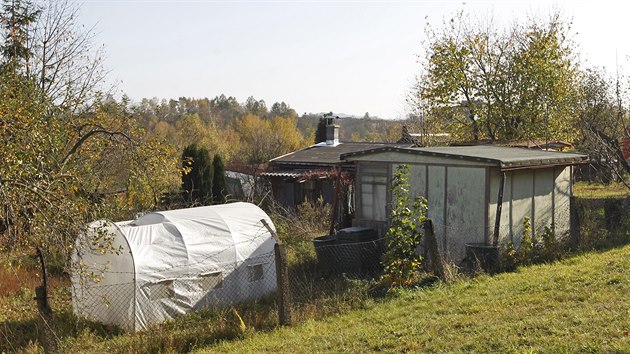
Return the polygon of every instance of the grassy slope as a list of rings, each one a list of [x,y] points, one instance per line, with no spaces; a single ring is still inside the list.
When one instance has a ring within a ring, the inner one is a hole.
[[[585,352],[630,352],[630,246],[605,252],[573,257],[558,264],[529,267],[516,273],[467,280],[451,285],[442,285],[426,290],[406,291],[399,297],[360,311],[355,311],[323,321],[311,321],[294,328],[286,328],[267,333],[252,335],[242,341],[226,342],[207,348],[207,352],[362,352],[385,351],[395,352],[410,351],[433,352]]]

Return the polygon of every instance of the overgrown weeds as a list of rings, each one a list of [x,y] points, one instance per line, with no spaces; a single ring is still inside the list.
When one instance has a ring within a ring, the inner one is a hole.
[[[331,208],[330,204],[325,204],[321,197],[314,201],[306,200],[295,209],[297,210],[292,210],[274,203],[268,213],[276,228],[280,238],[286,246],[289,264],[308,262],[314,259],[315,255],[313,244],[313,238],[328,234],[330,222]]]
[[[580,233],[578,249],[584,251],[603,249],[607,249],[617,246],[630,243],[630,206],[627,206],[620,216],[612,221],[606,221],[611,218],[606,215],[606,208],[584,208],[580,216]]]

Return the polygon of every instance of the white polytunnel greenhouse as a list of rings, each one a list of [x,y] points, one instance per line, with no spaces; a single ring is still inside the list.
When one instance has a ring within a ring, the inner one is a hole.
[[[221,307],[261,297],[276,291],[276,279],[274,249],[275,240],[261,220],[265,220],[273,231],[274,226],[267,214],[255,205],[247,203],[228,204],[148,213],[132,221],[119,222],[95,221],[78,238],[73,256],[72,297],[74,312],[79,317],[109,325],[115,325],[125,330],[136,331],[147,329],[149,325],[171,319],[188,312],[208,307]]]

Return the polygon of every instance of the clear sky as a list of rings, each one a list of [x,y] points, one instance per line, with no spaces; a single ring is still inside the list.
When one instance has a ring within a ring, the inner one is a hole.
[[[87,26],[97,24],[96,44],[104,44],[107,53],[105,63],[110,72],[110,78],[120,90],[136,101],[142,98],[213,97],[222,93],[242,101],[250,96],[265,100],[268,106],[277,101],[285,101],[299,113],[332,111],[338,113],[362,115],[366,112],[386,118],[401,118],[406,112],[405,96],[420,69],[416,56],[423,53],[422,42],[427,19],[434,27],[440,26],[442,20],[462,9],[474,16],[493,15],[496,19],[511,21],[532,14],[546,15],[557,7],[567,19],[572,19],[575,37],[582,60],[588,66],[606,66],[609,72],[615,72],[617,61],[620,67],[630,68],[630,46],[628,21],[630,3],[622,1],[406,1],[263,1],[157,0],[84,0],[79,21]]]

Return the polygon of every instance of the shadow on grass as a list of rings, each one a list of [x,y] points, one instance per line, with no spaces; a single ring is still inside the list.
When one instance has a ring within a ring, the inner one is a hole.
[[[7,353],[20,351],[30,346],[36,345],[39,342],[41,326],[39,318],[35,314],[33,317],[20,320],[5,321],[0,327],[0,353]],[[53,326],[56,337],[59,339],[71,337],[76,337],[79,333],[88,331],[104,338],[112,337],[121,334],[121,330],[115,327],[102,325],[103,324],[78,319],[68,310],[54,312],[53,317]]]

